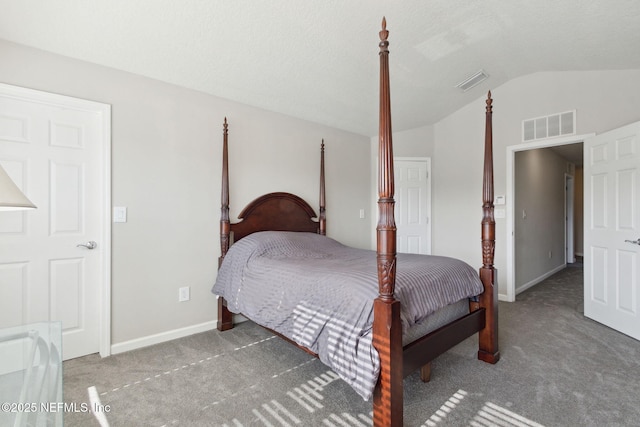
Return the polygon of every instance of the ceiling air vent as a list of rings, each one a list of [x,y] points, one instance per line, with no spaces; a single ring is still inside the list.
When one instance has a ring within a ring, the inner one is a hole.
[[[455,87],[460,89],[465,92],[475,86],[487,79],[490,76],[482,69],[468,77],[464,80],[456,85]]]
[[[523,120],[522,123],[522,138],[523,142],[527,142],[542,139],[575,134],[576,130],[576,117],[575,110],[552,115]]]

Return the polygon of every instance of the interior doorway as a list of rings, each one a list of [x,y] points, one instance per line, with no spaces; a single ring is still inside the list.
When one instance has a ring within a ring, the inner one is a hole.
[[[506,200],[507,264],[507,281],[506,294],[500,294],[500,299],[506,301],[515,301],[516,294],[552,275],[566,266],[566,245],[560,249],[563,260],[562,265],[548,270],[545,274],[534,274],[532,278],[523,283],[517,283],[516,275],[517,269],[516,263],[518,259],[516,256],[523,256],[530,260],[536,259],[541,262],[546,260],[540,258],[545,256],[550,259],[556,256],[553,250],[547,250],[543,252],[516,254],[516,239],[518,230],[516,224],[516,218],[528,218],[528,213],[526,209],[516,209],[515,201],[516,197],[516,154],[520,152],[547,148],[551,148],[564,157],[569,156],[568,152],[575,151],[579,147],[580,159],[583,159],[582,142],[593,134],[539,141],[535,143],[521,144],[507,147],[507,189]],[[567,238],[566,225],[562,231],[565,243]],[[575,221],[573,230],[580,225],[581,221]],[[544,227],[540,227],[539,233],[547,232]],[[560,208],[566,210],[566,201]]]

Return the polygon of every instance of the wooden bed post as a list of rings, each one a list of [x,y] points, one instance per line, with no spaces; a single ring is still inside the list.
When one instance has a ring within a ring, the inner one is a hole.
[[[326,235],[326,222],[325,189],[325,177],[324,154],[325,147],[324,140],[322,140],[321,147],[320,175],[320,185],[319,208],[319,234]]]
[[[228,162],[228,126],[227,119],[225,116],[223,127],[223,147],[222,170],[221,204],[220,235],[221,255],[219,259],[219,268],[229,248],[230,230],[229,205],[229,185]]]
[[[373,416],[374,426],[403,426],[403,364],[402,331],[400,315],[400,302],[394,298],[396,271],[396,226],[394,216],[394,177],[390,101],[388,51],[388,32],[386,28],[386,19],[383,17],[380,35],[380,90],[379,169],[378,194],[379,220],[377,226],[377,266],[379,286],[379,295],[374,302],[373,343],[380,356],[381,369],[373,398]]]
[[[482,247],[483,265],[480,269],[479,274],[485,290],[480,297],[480,306],[486,309],[486,317],[485,326],[479,333],[479,345],[478,358],[489,363],[496,363],[500,357],[498,345],[498,304],[497,271],[494,267],[495,239],[495,225],[493,200],[494,195],[492,140],[492,101],[490,90],[487,95],[486,108],[485,141],[483,187],[483,215],[481,224],[482,230]]]
[[[220,233],[221,256],[219,258],[218,267],[219,269],[229,248],[230,238],[229,198],[229,185],[228,162],[228,126],[227,119],[225,116],[223,127],[223,148],[222,171],[221,206]],[[231,329],[233,325],[232,313],[227,308],[222,297],[218,296],[218,316],[217,329],[221,331]]]

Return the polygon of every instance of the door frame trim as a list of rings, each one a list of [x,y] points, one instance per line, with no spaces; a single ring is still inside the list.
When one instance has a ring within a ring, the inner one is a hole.
[[[111,352],[111,105],[94,101],[27,88],[8,84],[0,83],[0,92],[7,97],[93,113],[99,115],[101,126],[101,142],[103,193],[104,197],[100,220],[101,224],[100,243],[103,249],[101,264],[101,282],[98,289],[99,301],[99,352],[102,357],[110,356]]]
[[[514,233],[515,229],[514,204],[515,178],[515,152],[579,143],[588,138],[593,137],[595,133],[590,134],[574,135],[559,138],[547,139],[524,144],[522,143],[506,147],[506,237],[506,262],[507,266],[506,285],[506,294],[499,294],[499,299],[503,301],[514,302],[516,297],[515,286],[515,237]]]
[[[565,187],[565,260],[565,264],[576,263],[575,252],[575,235],[574,231],[575,223],[575,174],[565,173],[564,177]]]

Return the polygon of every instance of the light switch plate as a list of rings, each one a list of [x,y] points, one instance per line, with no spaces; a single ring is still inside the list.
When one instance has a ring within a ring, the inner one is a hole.
[[[126,223],[127,221],[127,208],[125,207],[114,207],[113,210],[113,222],[116,223]]]

